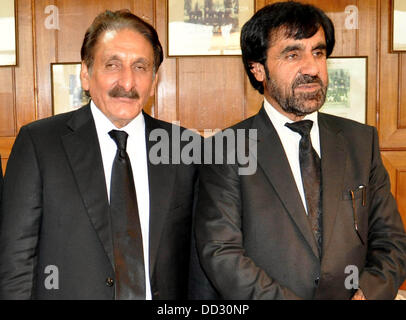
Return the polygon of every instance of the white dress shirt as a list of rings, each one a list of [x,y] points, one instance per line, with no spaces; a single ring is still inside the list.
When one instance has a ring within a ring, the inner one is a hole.
[[[117,146],[113,139],[109,136],[108,132],[114,129],[124,131],[128,133],[127,148],[127,152],[130,158],[136,192],[142,236],[145,272],[146,296],[146,300],[152,300],[149,275],[149,187],[146,140],[145,135],[145,121],[142,112],[128,124],[124,127],[119,129],[115,127],[113,123],[97,108],[93,101],[91,101],[91,111],[94,119],[102,157],[108,198],[110,201],[110,186],[112,167],[117,150]]]
[[[266,112],[277,132],[281,141],[293,175],[306,212],[307,214],[307,208],[301,174],[299,158],[299,144],[301,137],[301,135],[285,126],[285,124],[294,122],[279,112],[264,98],[264,107]],[[303,120],[309,120],[313,121],[313,125],[310,134],[313,147],[321,159],[318,119],[318,112],[313,112],[313,113],[305,116]]]

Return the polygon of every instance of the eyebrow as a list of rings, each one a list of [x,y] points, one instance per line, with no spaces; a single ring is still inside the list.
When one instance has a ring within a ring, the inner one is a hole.
[[[326,50],[327,48],[327,47],[326,43],[322,42],[323,43],[319,43],[319,44],[312,48],[312,52],[314,50]]]
[[[148,59],[141,57],[139,58],[138,58],[133,62],[136,63],[141,63],[147,65],[151,65],[151,63]]]
[[[109,62],[115,60],[119,60],[119,61],[121,60],[119,56],[117,55],[113,55],[111,56],[105,57],[104,62]]]
[[[284,48],[281,53],[282,55],[292,51],[301,50],[305,49],[304,48],[304,46],[299,44],[293,44],[295,45],[290,45]]]
[[[294,44],[286,47],[282,50],[281,55],[285,54],[292,51],[300,50],[304,50],[304,46],[301,44]],[[323,42],[321,42],[316,45],[316,46],[312,48],[312,52],[314,50],[326,50],[327,47],[325,43]]]
[[[142,57],[138,57],[133,63],[133,64],[140,63],[147,65],[151,65],[152,63],[147,59]],[[120,61],[123,59],[118,55],[113,55],[111,56],[106,58],[105,61],[106,62],[114,61],[115,60]]]

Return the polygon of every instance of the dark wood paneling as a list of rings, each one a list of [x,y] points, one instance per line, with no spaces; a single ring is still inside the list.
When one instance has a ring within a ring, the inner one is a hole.
[[[34,67],[33,44],[32,11],[31,0],[19,0],[17,9],[18,11],[18,50],[19,55],[18,59],[19,65],[15,69],[16,108],[16,118],[17,132],[21,126],[36,119],[35,96],[35,82]]]
[[[405,129],[406,129],[406,54],[400,54],[399,67],[400,76],[399,79],[399,91],[398,89],[399,95],[398,116],[398,128]]]
[[[209,62],[207,58],[199,57],[179,59],[179,117],[181,125],[200,130],[222,128],[232,125],[244,118],[244,73],[240,57],[212,57]]]
[[[15,90],[14,86],[15,82],[15,71],[14,67],[1,67],[0,70],[0,136],[13,136],[15,133]]]
[[[160,68],[158,76],[159,76],[159,80],[156,98],[156,104],[153,115],[165,121],[169,122],[179,120],[177,104],[177,58],[168,58],[166,54],[167,42],[167,35],[166,30],[167,26],[166,22],[167,4],[167,0],[156,0],[156,28],[159,35],[160,41],[164,51],[164,61]]]
[[[367,84],[367,123],[370,125],[376,126],[377,122],[377,117],[376,113],[378,97],[377,88],[377,77],[379,74],[377,51],[377,47],[379,43],[377,39],[378,31],[378,23],[377,10],[378,0],[372,0],[368,1],[357,1],[359,11],[358,24],[359,28],[358,33],[358,50],[357,54],[361,56],[368,56],[368,69],[367,73],[368,77]]]
[[[391,191],[397,201],[398,207],[403,223],[403,224],[406,229],[406,151],[383,151],[382,154],[382,159],[385,166],[388,171],[390,177],[391,185]],[[406,282],[402,285],[401,289],[406,290]]]
[[[380,60],[379,93],[380,99],[378,103],[379,130],[381,141],[381,148],[389,150],[406,150],[406,128],[402,128],[401,123],[402,119],[399,119],[400,110],[405,110],[404,104],[406,101],[402,99],[399,93],[402,88],[402,84],[405,80],[403,77],[405,67],[402,63],[401,54],[390,52],[391,26],[390,1],[380,1],[380,15],[381,33],[379,58]],[[398,69],[400,65],[403,65],[402,69]]]
[[[43,0],[39,0],[35,1],[32,1],[34,13],[34,19],[35,45],[34,49],[35,53],[36,76],[37,94],[37,119],[48,117],[52,114],[51,89],[50,67],[50,63],[57,62],[56,59],[58,50],[57,39],[58,30],[48,29],[45,24],[46,19],[49,15],[45,13],[45,8],[49,5],[53,5],[55,1]],[[71,30],[72,34],[76,34],[76,31]]]

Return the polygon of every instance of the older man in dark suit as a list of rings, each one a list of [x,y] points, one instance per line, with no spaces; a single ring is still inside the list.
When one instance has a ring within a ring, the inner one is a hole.
[[[163,59],[162,49],[156,31],[141,19],[126,11],[105,12],[97,17],[86,33],[82,48],[82,87],[90,93],[92,102],[78,110],[34,122],[21,128],[11,153],[5,178],[0,230],[0,298],[8,299],[185,299],[188,293],[190,264],[192,212],[197,172],[194,165],[172,160],[186,143],[179,138],[186,130],[149,117],[142,109],[153,94],[157,81],[157,71]],[[162,153],[156,152],[157,137],[166,136]],[[177,137],[173,137],[173,130],[177,130]],[[180,144],[173,148],[172,142]]]
[[[330,19],[319,8],[290,1],[269,5],[258,11],[243,27],[241,37],[242,56],[246,71],[254,88],[264,95],[264,103],[258,114],[231,128],[231,132],[255,131],[257,135],[248,135],[244,143],[237,139],[235,145],[224,152],[224,156],[241,159],[240,154],[250,153],[250,159],[258,164],[255,173],[243,175],[244,163],[204,165],[202,171],[196,225],[197,244],[203,267],[223,298],[234,299],[393,299],[406,276],[406,237],[396,204],[390,192],[389,178],[381,160],[376,129],[353,121],[317,112],[325,101],[328,79],[326,60],[334,48],[334,28]]]

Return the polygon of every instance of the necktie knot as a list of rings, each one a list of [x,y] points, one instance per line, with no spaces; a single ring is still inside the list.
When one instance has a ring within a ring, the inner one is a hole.
[[[125,131],[115,130],[111,130],[109,133],[110,137],[114,140],[116,144],[118,149],[121,151],[126,151],[126,148],[128,135]]]
[[[285,126],[298,133],[303,137],[303,136],[307,136],[309,135],[313,125],[313,121],[309,120],[304,120],[300,121],[291,123],[286,123]]]

